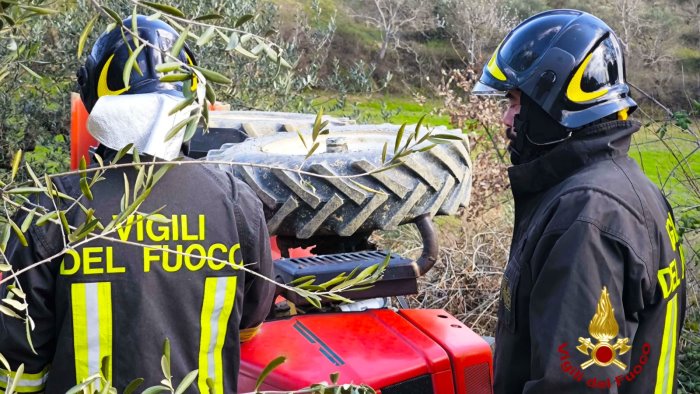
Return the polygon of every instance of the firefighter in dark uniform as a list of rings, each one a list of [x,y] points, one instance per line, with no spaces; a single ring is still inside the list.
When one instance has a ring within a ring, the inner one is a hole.
[[[198,376],[188,392],[236,393],[240,343],[257,334],[272,304],[273,284],[241,268],[269,277],[272,269],[268,234],[260,202],[248,186],[213,166],[188,164],[172,167],[155,185],[141,206],[112,232],[71,249],[49,263],[38,266],[19,276],[19,282],[27,295],[29,315],[36,327],[30,334],[36,355],[27,341],[24,321],[0,314],[0,353],[6,357],[13,371],[24,363],[24,372],[19,382],[20,392],[62,393],[100,371],[103,361],[110,360],[106,376],[121,393],[134,378],[145,378],[144,387],[157,386],[162,379],[161,360],[165,338],[171,342],[171,374],[176,385],[191,370],[198,369]],[[101,35],[78,76],[83,102],[90,112],[89,130],[100,142],[105,164],[130,141],[138,145],[142,163],[176,157],[183,140],[182,132],[173,138],[175,146],[162,141],[177,119],[167,115],[183,98],[183,89],[197,90],[196,81],[183,84],[160,83],[157,65],[171,60],[166,57],[179,34],[164,22],[138,16],[138,35],[153,45],[144,47],[137,59],[141,74],[132,70],[130,87],[123,87],[122,69],[135,45],[127,32],[124,38],[119,27]],[[120,212],[123,197],[131,205],[138,171],[134,166],[108,170],[92,189],[93,199],[80,198],[80,202],[106,225]],[[64,236],[57,224],[33,225],[27,233],[29,246],[23,247],[15,237],[9,243],[6,254],[15,271],[59,253],[64,249]],[[77,199],[81,194],[78,175],[54,179],[56,189]],[[65,209],[68,223],[76,225],[84,222],[86,213],[66,200],[58,200],[60,209]],[[179,55],[179,60],[195,63],[187,47]],[[8,370],[0,374],[0,392],[8,385]],[[52,210],[52,202],[45,196],[38,202]],[[130,17],[123,24],[130,29]],[[8,294],[5,284],[1,294]]]
[[[513,166],[508,169],[515,205],[515,225],[510,254],[502,281],[494,365],[496,393],[676,393],[677,351],[685,310],[685,260],[671,209],[664,197],[627,154],[632,134],[640,129],[640,123],[627,118],[636,107],[625,81],[623,55],[619,40],[605,23],[590,14],[573,10],[553,10],[534,15],[512,30],[497,48],[474,89],[474,94],[506,94],[510,105],[504,116]]]

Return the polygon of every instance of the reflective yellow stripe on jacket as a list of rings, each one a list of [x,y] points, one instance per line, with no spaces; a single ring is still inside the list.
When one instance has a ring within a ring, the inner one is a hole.
[[[111,282],[97,282],[95,283],[73,283],[71,289],[74,344],[76,376],[76,383],[80,383],[86,378],[96,373],[100,372],[102,359],[112,355],[112,315]],[[106,378],[111,381],[111,364]]]
[[[48,376],[49,366],[46,366],[43,371],[34,374],[24,373],[21,376],[15,387],[15,391],[19,393],[32,393],[43,392]],[[16,372],[11,372],[4,369],[0,368],[0,392],[4,392],[11,380],[15,378]]]
[[[201,324],[198,385],[200,393],[210,393],[207,383],[208,378],[212,380],[214,393],[223,393],[223,379],[222,350],[224,345],[229,318],[233,309],[236,294],[237,282],[237,277],[214,277],[206,278],[201,318]]]
[[[678,294],[675,294],[667,304],[663,337],[657,373],[656,384],[654,394],[669,394],[673,392],[675,369],[675,362],[677,335],[678,309]]]

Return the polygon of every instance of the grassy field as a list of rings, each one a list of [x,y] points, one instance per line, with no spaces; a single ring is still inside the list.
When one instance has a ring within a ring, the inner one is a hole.
[[[700,195],[691,191],[691,182],[698,182],[698,177],[700,173],[700,155],[698,143],[694,141],[693,136],[676,128],[666,133],[661,140],[657,131],[658,127],[652,126],[647,126],[634,135],[633,142],[629,155],[636,160],[649,178],[657,184],[665,193],[674,206],[684,206],[688,207],[700,205]]]
[[[334,94],[320,94],[313,102],[313,106],[318,109],[323,108],[325,113],[338,116],[348,116],[354,118],[360,123],[388,123],[401,124],[405,123],[412,124],[416,123],[421,117],[425,116],[424,124],[430,126],[450,126],[450,120],[449,116],[438,113],[441,105],[440,101],[435,99],[427,99],[423,104],[416,102],[412,97],[377,95],[348,95],[344,108],[337,108],[338,102]]]

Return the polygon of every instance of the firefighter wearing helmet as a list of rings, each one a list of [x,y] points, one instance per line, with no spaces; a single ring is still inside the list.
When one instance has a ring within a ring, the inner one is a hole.
[[[139,208],[103,237],[77,244],[65,254],[62,227],[54,223],[29,227],[26,247],[13,235],[5,252],[16,273],[36,262],[59,256],[20,275],[18,280],[25,292],[34,329],[30,332],[33,346],[29,345],[24,321],[0,314],[0,351],[13,371],[25,364],[17,392],[61,393],[102,371],[120,393],[136,378],[144,378],[144,387],[157,386],[163,377],[160,366],[164,340],[169,339],[171,346],[170,373],[179,380],[198,368],[198,376],[188,392],[236,393],[240,343],[256,335],[272,304],[273,284],[240,268],[244,267],[269,278],[272,268],[268,234],[260,201],[249,187],[228,174],[211,166],[190,164],[172,167],[148,191]],[[137,47],[129,32],[118,27],[100,36],[78,75],[81,95],[89,112],[88,129],[100,143],[98,151],[105,164],[113,160],[119,150],[133,143],[142,164],[174,159],[182,154],[183,131],[166,141],[168,130],[189,114],[169,116],[169,112],[184,100],[183,93],[203,88],[196,81],[161,83],[157,65],[174,60],[167,57],[179,34],[165,22],[137,16],[138,37],[148,43],[139,54],[128,86],[124,86],[122,75],[127,60]],[[85,222],[87,213],[106,226],[121,213],[120,206],[133,204],[139,169],[128,166],[107,170],[92,188],[93,199],[81,198],[80,176],[66,176],[53,179],[56,190],[79,200],[85,209],[79,209],[70,199],[56,199],[57,208],[66,211],[66,222],[73,227]],[[6,389],[11,373],[0,363],[0,391]],[[193,65],[194,57],[186,46],[176,58]],[[53,211],[53,202],[43,195],[35,202]],[[27,212],[21,212],[14,220],[21,224]],[[132,30],[132,18],[122,21],[126,28]],[[132,154],[118,162],[132,161]],[[6,283],[1,294],[7,294]]]
[[[670,206],[658,189],[649,181],[628,154],[632,134],[640,129],[640,123],[627,118],[637,107],[626,82],[623,54],[619,40],[607,24],[590,14],[574,10],[552,10],[532,16],[511,31],[493,53],[472,93],[483,95],[505,95],[510,103],[504,115],[513,166],[508,169],[515,202],[515,226],[509,259],[502,279],[494,364],[496,393],[676,393],[677,351],[685,310],[686,285],[684,256]]]

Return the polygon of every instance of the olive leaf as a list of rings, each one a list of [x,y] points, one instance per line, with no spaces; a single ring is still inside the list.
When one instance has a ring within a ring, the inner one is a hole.
[[[36,213],[36,207],[29,212],[23,221],[20,227],[21,232],[26,232],[29,228]]]
[[[194,18],[194,21],[205,21],[217,19],[223,19],[223,16],[218,14],[208,14]]]
[[[189,141],[194,135],[196,131],[198,124],[198,122],[199,118],[194,118],[196,119],[193,119],[188,123],[184,134],[183,141]]]
[[[214,104],[216,101],[216,95],[214,90],[209,83],[205,85],[206,93],[206,98],[210,103]]]
[[[235,51],[244,56],[252,60],[257,60],[259,57],[247,50],[241,45],[239,43],[234,49]],[[243,38],[241,38],[241,43],[243,40]]]
[[[168,115],[170,116],[178,112],[191,105],[194,101],[196,97],[194,96],[193,96],[188,99],[184,100],[179,103],[169,111]]]
[[[189,388],[195,380],[198,374],[198,370],[193,370],[186,375],[178,386],[176,390],[175,389],[175,394],[181,394],[185,392],[187,388]]]
[[[247,22],[253,19],[254,17],[254,15],[248,14],[246,14],[237,19],[234,25],[234,27],[238,28]]]
[[[196,43],[197,46],[203,46],[207,44],[212,41],[215,36],[215,32],[216,30],[214,26],[210,26],[199,38]]]
[[[198,114],[181,121],[177,124],[170,130],[166,136],[165,141],[168,141],[177,135],[180,130],[191,121],[199,118]]]
[[[191,74],[183,73],[177,73],[175,74],[170,74],[160,77],[160,81],[165,82],[176,82],[181,81],[188,80],[192,78]]]
[[[123,24],[121,18],[118,13],[106,6],[102,5],[100,7],[114,20],[116,24],[120,26]]]
[[[189,33],[189,26],[187,26],[181,33],[177,40],[171,49],[170,54],[173,57],[177,58],[179,55],[181,51],[184,46],[186,39]]]
[[[9,219],[8,220],[8,221],[12,229],[22,245],[27,248],[28,244],[26,237],[20,228],[13,220]]]
[[[11,175],[11,180],[15,180],[14,179],[18,171],[20,163],[21,163],[22,155],[22,149],[18,149],[20,150],[17,150],[13,158],[12,164]]]
[[[170,15],[182,18],[185,18],[185,14],[177,8],[172,6],[167,5],[153,2],[143,1],[142,0],[141,4],[151,7]]]
[[[131,394],[135,392],[137,388],[143,384],[145,379],[141,378],[137,378],[130,382],[125,389],[123,393],[124,394]]]
[[[256,384],[254,389],[257,393],[262,385],[262,384],[267,377],[273,370],[286,361],[286,357],[280,356],[271,361],[261,372],[257,379]]]
[[[27,309],[27,304],[13,299],[6,298],[2,300],[2,301],[16,310],[21,312]]]
[[[208,81],[220,84],[225,84],[227,85],[232,83],[232,80],[225,76],[215,71],[207,69],[202,67],[196,66],[192,66],[193,68],[202,73],[202,74]]]
[[[11,394],[15,393],[22,376],[24,372],[24,365],[22,362],[15,373],[15,376],[13,377],[11,382],[7,388],[6,394]]]
[[[37,14],[44,15],[46,15],[55,14],[59,12],[58,10],[28,5],[21,5],[20,3],[19,7],[26,10],[31,11]]]
[[[78,46],[77,51],[77,56],[79,59],[82,55],[88,35],[89,35],[93,28],[95,23],[99,18],[99,14],[93,17],[86,25],[81,34],[79,38]]]
[[[400,126],[400,127],[397,133],[397,134],[394,147],[394,154],[396,154],[399,149],[403,136],[406,125],[405,123]]]
[[[227,51],[233,50],[234,49],[239,45],[240,41],[240,36],[238,32],[233,32],[228,39],[227,45],[225,49]]]
[[[10,308],[3,305],[0,305],[0,313],[1,313],[14,318],[21,319],[21,316],[19,315],[14,311]]]
[[[20,63],[20,66],[28,73],[33,77],[38,79],[42,79],[43,77],[34,71],[30,68]]]
[[[181,63],[177,62],[165,62],[167,63],[163,63],[156,65],[155,70],[161,73],[165,73],[175,71],[180,69],[181,67]]]
[[[305,157],[305,159],[307,159],[316,151],[320,144],[318,143],[320,142],[315,142],[312,146],[307,153]]]
[[[129,85],[130,76],[136,60],[138,56],[145,46],[145,44],[141,44],[132,52],[130,56],[125,63],[122,78],[123,76],[123,82],[125,87],[128,87]]]

